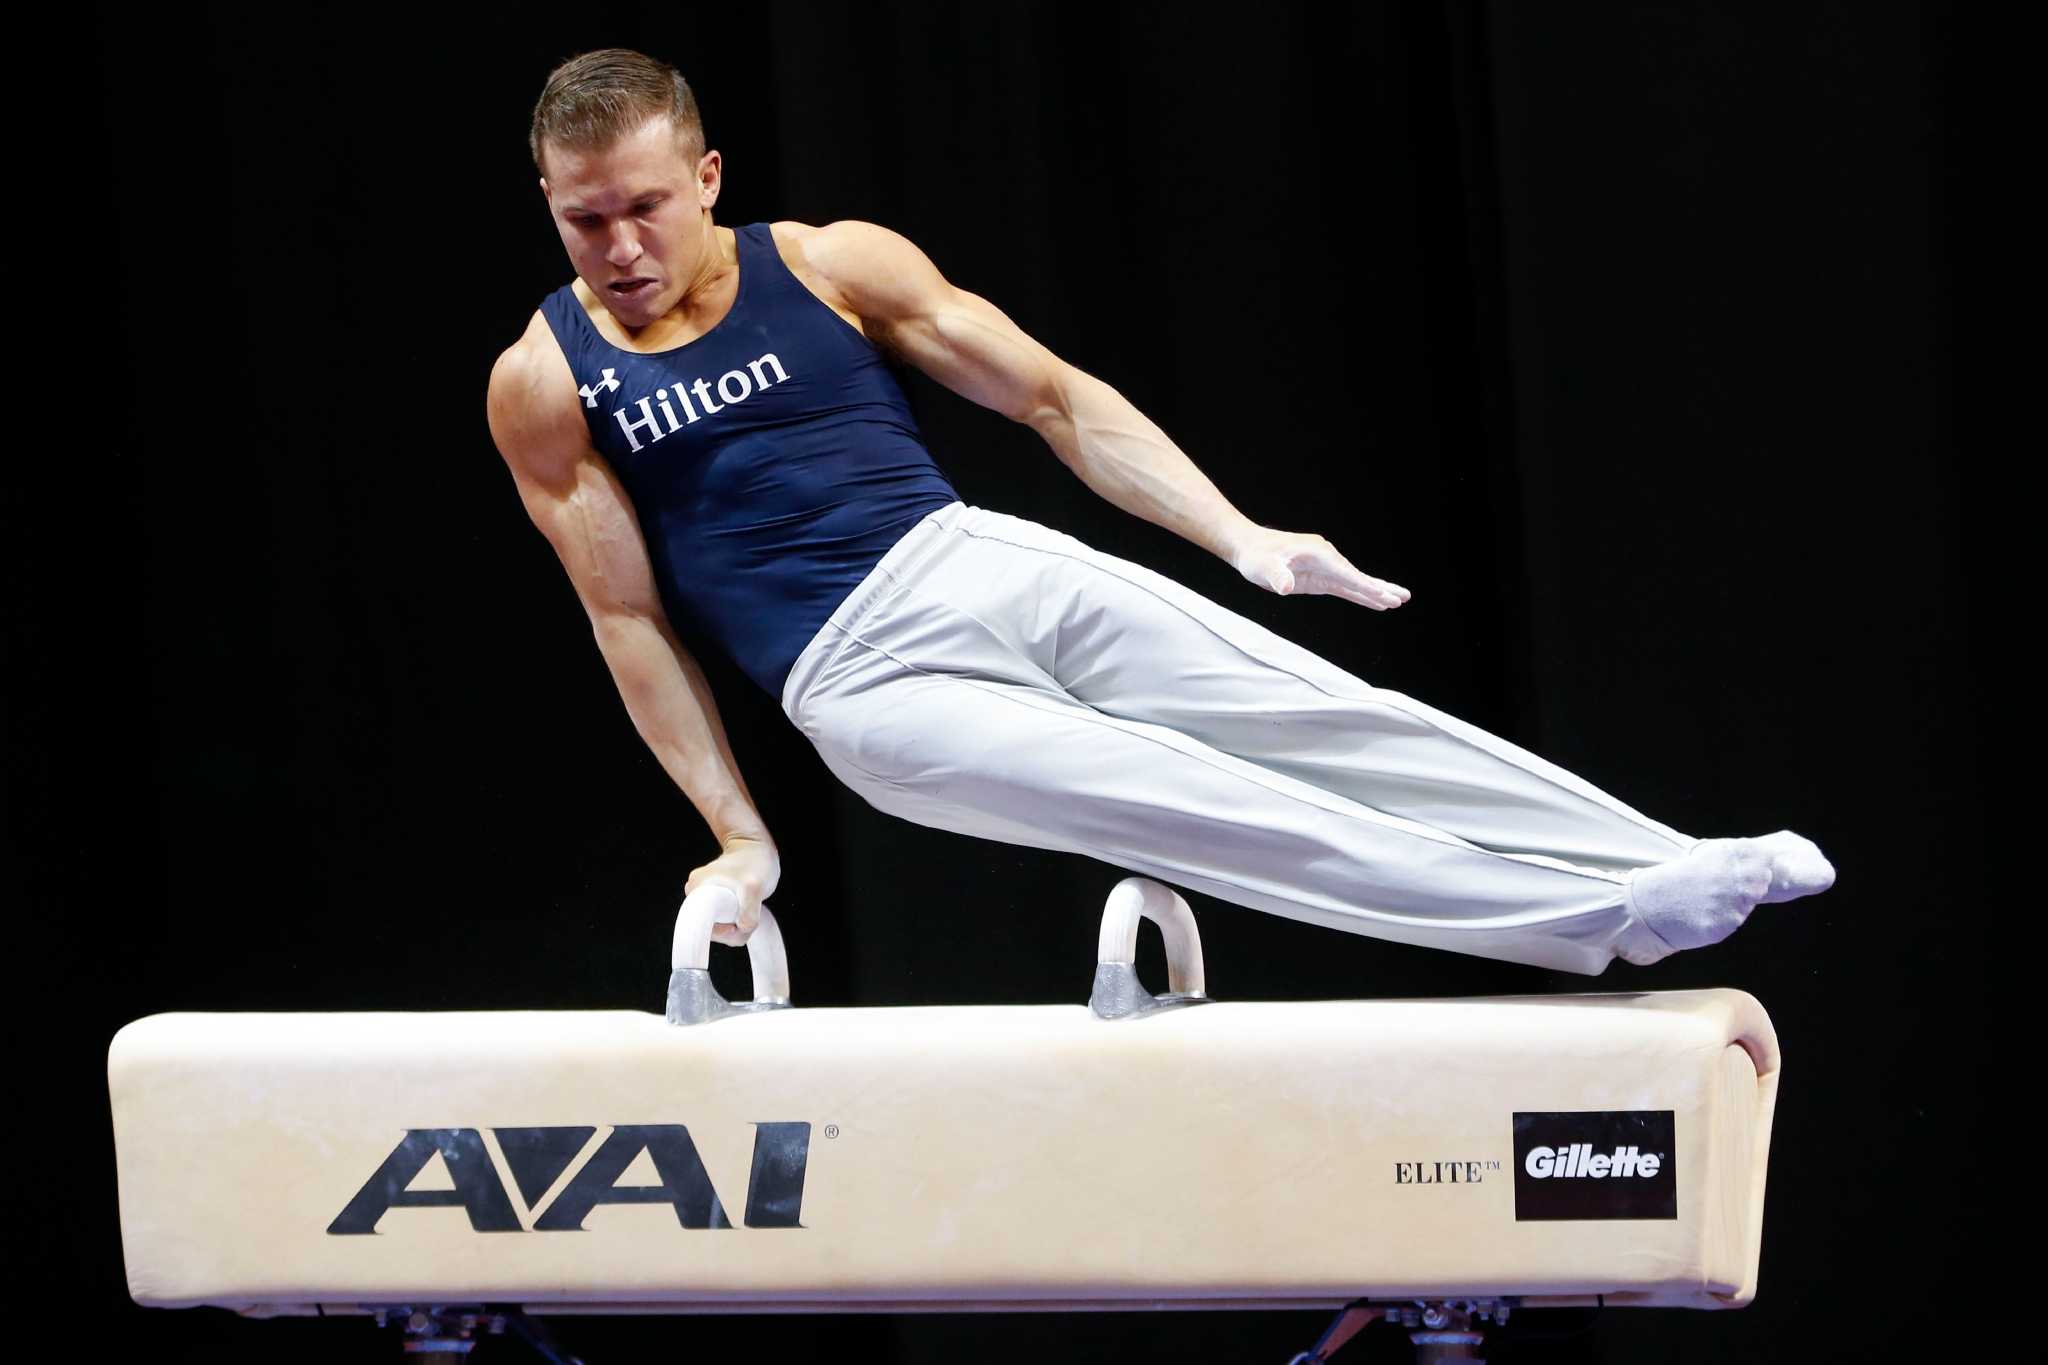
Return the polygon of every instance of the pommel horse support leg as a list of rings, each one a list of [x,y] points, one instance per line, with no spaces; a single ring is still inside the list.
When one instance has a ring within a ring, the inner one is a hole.
[[[728,1004],[708,980],[710,926],[733,918],[737,899],[715,884],[690,895],[679,913],[665,1017],[639,1011],[163,1013],[130,1022],[112,1040],[107,1063],[130,1296],[146,1307],[220,1306],[253,1316],[491,1305],[533,1313],[968,1311],[1237,1308],[1342,1310],[1312,1362],[1375,1316],[1408,1325],[1431,1359],[1456,1359],[1473,1320],[1544,1306],[1743,1307],[1756,1293],[1769,1134],[1780,1065],[1774,1030],[1758,1000],[1735,989],[1444,999],[1217,1002],[1207,996],[1193,914],[1170,887],[1132,876],[1109,896],[1089,1005],[793,1008],[780,928],[766,907],[748,945],[756,999]],[[1153,996],[1136,981],[1139,920],[1160,926],[1172,990]]]

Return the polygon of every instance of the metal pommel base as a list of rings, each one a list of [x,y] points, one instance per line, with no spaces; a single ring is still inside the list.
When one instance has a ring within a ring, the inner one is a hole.
[[[672,970],[668,985],[666,1007],[666,1022],[676,1025],[702,1024],[738,1014],[792,1008],[789,999],[761,999],[738,1002],[728,1002],[714,986],[708,968],[677,968]]]
[[[1199,993],[1171,992],[1155,995],[1144,988],[1138,978],[1134,964],[1101,962],[1097,965],[1089,1002],[1090,1010],[1101,1019],[1114,1019],[1143,1016],[1160,1010],[1189,1005],[1212,1003],[1209,997]]]

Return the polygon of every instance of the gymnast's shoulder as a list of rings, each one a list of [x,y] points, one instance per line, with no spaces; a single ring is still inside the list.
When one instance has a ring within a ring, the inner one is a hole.
[[[781,221],[769,224],[779,252],[795,274],[809,286],[864,317],[891,317],[949,287],[927,254],[906,236],[884,225],[857,219],[843,219],[820,225]]]
[[[820,224],[791,220],[775,220],[768,224],[779,253],[786,262],[829,274],[835,267],[842,271],[875,262],[875,258],[917,249],[907,237],[883,225],[859,219],[842,219]]]

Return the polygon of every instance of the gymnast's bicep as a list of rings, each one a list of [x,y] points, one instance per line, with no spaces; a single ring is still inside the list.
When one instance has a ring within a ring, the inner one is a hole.
[[[617,474],[590,442],[574,400],[573,380],[558,359],[518,345],[501,355],[491,374],[487,403],[490,429],[531,519],[553,547],[595,627],[623,616],[664,619],[647,550],[632,504]]]

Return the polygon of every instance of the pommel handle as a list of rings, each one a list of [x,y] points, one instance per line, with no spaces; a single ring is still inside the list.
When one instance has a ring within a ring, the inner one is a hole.
[[[745,944],[753,975],[753,1000],[728,1003],[711,983],[708,966],[712,927],[718,923],[735,923],[739,906],[738,895],[722,883],[707,883],[685,898],[676,919],[665,1017],[670,1024],[685,1025],[704,1023],[733,1014],[791,1007],[786,949],[776,920],[766,903],[761,904],[759,923]]]
[[[1122,1018],[1185,1005],[1208,1003],[1199,935],[1190,907],[1178,892],[1152,879],[1133,876],[1118,883],[1107,898],[1098,942],[1098,959],[1090,1001],[1090,1009],[1102,1019]],[[1139,920],[1151,919],[1161,931],[1167,960],[1169,992],[1155,996],[1143,988],[1134,969]]]

